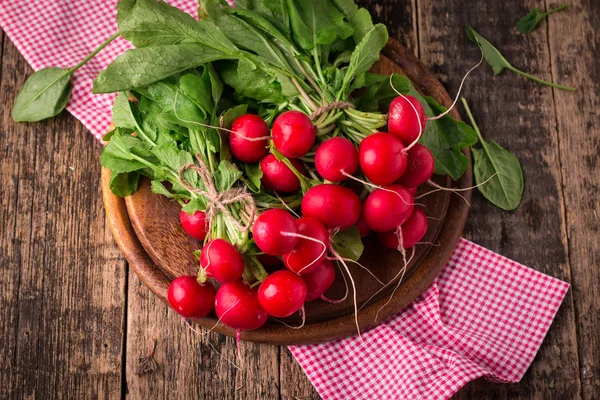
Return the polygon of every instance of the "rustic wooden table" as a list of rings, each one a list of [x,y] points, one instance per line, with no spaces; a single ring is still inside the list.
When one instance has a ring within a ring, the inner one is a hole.
[[[19,87],[32,71],[9,40],[0,35],[0,93],[2,104],[0,134],[1,195],[0,240],[0,281],[3,287],[0,303],[0,397],[79,398],[107,397],[156,398],[169,397],[219,399],[298,399],[319,397],[286,348],[246,343],[241,347],[246,366],[239,371],[218,355],[235,358],[235,340],[214,334],[203,337],[191,332],[174,312],[154,297],[127,266],[106,225],[99,184],[99,145],[80,123],[66,113],[50,121],[33,124],[14,124],[10,117],[11,104]],[[522,381],[516,384],[497,384],[481,380],[468,384],[455,398],[566,399],[600,399],[600,205],[598,194],[600,183],[600,67],[596,55],[600,50],[600,1],[574,0],[568,10],[554,15],[528,36],[515,33],[514,23],[531,8],[557,6],[556,1],[478,1],[362,1],[379,21],[386,22],[392,36],[412,49],[454,94],[462,76],[479,58],[479,51],[467,38],[463,27],[468,22],[500,48],[512,64],[545,79],[577,87],[576,94],[550,89],[507,72],[494,79],[488,66],[481,67],[468,80],[465,91],[484,135],[511,149],[522,162],[526,185],[522,205],[514,212],[499,211],[476,194],[464,237],[531,267],[571,283],[570,289],[536,359]],[[139,359],[150,352],[156,340],[157,371],[141,376],[136,375]]]

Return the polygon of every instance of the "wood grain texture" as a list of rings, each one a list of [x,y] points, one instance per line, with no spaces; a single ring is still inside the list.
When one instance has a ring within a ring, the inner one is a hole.
[[[562,214],[564,203],[561,187],[562,181],[558,148],[559,139],[556,130],[556,118],[567,119],[568,115],[556,116],[552,90],[509,72],[494,78],[489,66],[485,64],[470,76],[463,93],[469,102],[485,138],[493,138],[516,154],[522,164],[525,178],[525,190],[521,206],[515,212],[506,212],[494,207],[476,193],[466,231],[466,237],[490,249],[547,274],[570,281],[570,270],[567,255],[567,241],[564,234],[565,220]],[[464,27],[468,23],[500,49],[507,59],[517,67],[548,80],[552,80],[547,34],[543,25],[527,36],[517,34],[514,23],[530,9],[540,4],[530,0],[524,4],[497,2],[478,3],[478,7],[459,7],[452,1],[423,2],[419,1],[419,47],[422,60],[435,71],[440,79],[446,82],[450,92],[455,94],[463,74],[481,58],[478,48],[466,38]],[[572,292],[569,292],[542,347],[529,371],[520,383],[511,385],[494,384],[481,380],[469,384],[458,394],[457,398],[500,398],[521,399],[576,398],[580,396],[577,347]]]
[[[120,253],[113,244],[110,231],[105,224],[104,211],[97,201],[100,194],[97,178],[99,149],[94,140],[79,123],[67,114],[46,122],[35,124],[16,124],[11,121],[10,106],[1,109],[2,176],[1,261],[0,273],[4,288],[0,304],[2,346],[0,370],[1,391],[15,398],[60,398],[66,393],[75,398],[119,398],[121,391],[121,373],[123,342],[125,264]],[[31,71],[11,43],[6,40],[3,45],[1,92],[2,104],[11,105],[18,89]]]
[[[126,367],[127,397],[134,399],[167,398],[188,399],[192,398],[205,399],[270,399],[277,398],[279,394],[279,382],[278,347],[247,342],[242,342],[241,351],[243,361],[237,360],[235,339],[215,333],[206,334],[208,330],[195,327],[197,333],[188,328],[181,317],[162,302],[141,282],[136,274],[131,271],[129,277],[129,288]],[[151,351],[154,339],[158,343],[154,358],[158,365],[157,371],[139,376],[135,372],[139,365],[139,357],[147,356]]]
[[[600,70],[597,55],[600,50],[600,2],[593,0],[571,2],[568,12],[559,13],[547,23],[552,78],[577,88],[577,93],[570,95],[557,90],[553,91],[556,114],[556,121],[551,121],[556,127],[562,174],[562,188],[565,200],[564,213],[569,250],[573,294],[575,298],[575,318],[579,351],[579,364],[583,399],[600,399],[600,274],[598,270],[600,263],[600,201],[598,197],[600,190],[600,115],[598,111],[600,104]],[[556,7],[556,2],[546,1],[548,8]],[[565,27],[570,27],[569,33],[565,35]]]
[[[110,237],[97,196],[97,144],[72,117],[61,115],[60,122],[20,125],[11,122],[9,112],[17,87],[31,71],[6,37],[0,51],[0,96],[5,106],[0,112],[0,167],[2,172],[0,192],[0,278],[4,285],[0,299],[0,392],[3,398],[40,397],[121,397],[121,379],[127,382],[129,398],[197,397],[206,398],[318,399],[317,393],[286,348],[260,345],[243,349],[246,362],[253,366],[243,378],[210,348],[209,342],[230,359],[235,355],[234,342],[221,336],[193,336],[174,314],[129,271],[128,299],[114,291],[126,281],[118,272],[123,266],[122,255]],[[600,76],[597,60],[600,4],[593,0],[574,0],[568,10],[555,14],[528,37],[514,32],[514,22],[529,9],[545,3],[529,1],[486,2],[405,0],[361,0],[371,11],[375,20],[389,26],[391,37],[398,38],[431,66],[453,94],[463,73],[478,59],[477,49],[464,38],[464,22],[469,22],[501,49],[514,64],[546,78],[577,86],[578,93],[552,92],[509,73],[494,79],[487,65],[480,68],[468,82],[465,94],[485,135],[518,152],[526,177],[525,210],[507,214],[486,205],[479,195],[475,195],[467,232],[470,239],[554,276],[571,281],[573,285],[529,373],[518,385],[493,384],[483,380],[470,384],[457,395],[456,399],[597,399],[600,375],[598,298],[600,293],[597,218],[599,120],[597,114]],[[125,358],[101,358],[104,367],[97,368],[104,342],[101,337],[113,331],[127,339]],[[141,356],[148,354],[154,337],[160,337],[156,354],[159,372],[139,377],[133,373]],[[100,296],[127,307],[127,333],[108,313],[101,317]],[[66,165],[76,168],[68,184],[52,188]],[[66,207],[87,207],[79,217],[81,227]],[[95,313],[82,315],[89,301],[97,307]],[[44,171],[52,184],[44,184],[36,175]],[[48,235],[60,233],[61,247]],[[547,9],[557,5],[556,1],[545,0]]]

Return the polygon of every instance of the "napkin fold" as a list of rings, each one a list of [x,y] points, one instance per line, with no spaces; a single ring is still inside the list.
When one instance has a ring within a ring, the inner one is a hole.
[[[448,264],[433,284],[407,308],[378,326],[362,334],[362,339],[352,337],[318,345],[294,346],[290,349],[321,396],[326,399],[447,399],[467,382],[479,377],[502,382],[518,382],[532,361],[568,289],[568,284],[535,271],[462,239]],[[0,2],[0,26],[35,70],[50,66],[72,67],[116,31],[116,1],[13,0]],[[73,75],[73,95],[66,109],[83,123],[99,141],[110,125],[113,94],[91,95],[94,76],[131,45],[119,37]],[[169,3],[195,16],[197,6],[196,0],[168,0]]]
[[[533,360],[569,287],[567,283],[540,273],[462,238],[446,266],[432,285],[409,306],[383,323],[361,335],[316,345],[292,346],[289,348],[323,399],[448,399],[466,383],[480,377],[499,382],[519,382]]]

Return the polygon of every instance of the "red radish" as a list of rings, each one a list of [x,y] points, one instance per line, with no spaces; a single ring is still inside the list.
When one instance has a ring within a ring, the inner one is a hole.
[[[221,283],[226,283],[240,279],[244,270],[244,261],[241,255],[235,247],[224,239],[217,238],[208,242],[201,251],[200,259],[200,263],[206,274],[206,275],[214,278]]]
[[[358,153],[353,143],[348,139],[340,137],[335,137],[322,142],[317,149],[315,156],[315,165],[318,173],[327,180],[334,182],[340,182],[348,178],[344,173],[351,175],[355,173],[358,168]]]
[[[265,121],[257,115],[250,114],[246,114],[239,117],[233,122],[231,130],[232,130],[229,141],[231,151],[234,157],[239,160],[246,163],[256,163],[268,153],[268,144],[269,128]],[[259,138],[263,138],[261,141]]]
[[[367,224],[373,231],[380,232],[384,232],[394,230],[409,218],[414,208],[414,199],[407,189],[400,185],[390,185],[374,190],[365,200],[363,206],[363,215]]]
[[[281,270],[270,274],[260,285],[258,291],[258,300],[261,307],[264,310],[271,316],[281,318],[289,316],[297,311],[303,306],[307,293],[307,288],[303,279],[296,274],[286,270]]]
[[[408,190],[410,194],[414,197],[417,192],[418,188],[416,187],[407,187],[406,189]]]
[[[417,207],[415,207],[411,215],[401,226],[402,235],[404,248],[407,249],[412,247],[420,241],[426,234],[428,227],[428,220],[424,211]]]
[[[194,238],[198,240],[204,240],[207,234],[208,225],[206,219],[206,214],[202,211],[197,211],[193,214],[189,214],[182,210],[180,213],[180,222],[182,226],[187,233]]]
[[[202,318],[209,314],[213,308],[215,297],[215,290],[211,284],[207,282],[202,284],[198,282],[197,277],[193,276],[180,276],[171,282],[168,291],[168,300],[171,307],[178,313],[185,318]]]
[[[268,317],[267,313],[261,308],[258,301],[257,288],[252,288],[241,281],[235,281],[221,286],[216,293],[215,304],[215,309],[217,316],[221,322],[230,327],[237,330],[252,330],[260,328],[267,321]]]
[[[417,140],[420,134],[425,130],[426,122],[424,108],[418,99],[412,96],[397,96],[390,104],[388,114],[388,126],[389,132],[395,135],[401,139],[403,143],[407,146]]]
[[[330,260],[323,260],[323,261],[314,272],[307,274],[301,276],[307,287],[307,293],[305,302],[309,302],[321,297],[331,286],[335,279],[335,270]]]
[[[361,204],[358,195],[351,190],[345,187],[333,184],[322,184],[313,187],[307,191],[302,200],[301,207],[303,217],[312,217],[324,224],[326,228],[331,229],[338,228],[342,230],[349,228],[357,222],[360,216],[361,210]]]
[[[298,232],[293,216],[286,211],[279,209],[269,209],[258,216],[254,224],[252,233],[254,241],[261,251],[269,255],[278,256],[282,255],[292,250],[298,242],[298,238],[295,236]]]
[[[329,244],[329,235],[327,230],[323,224],[316,219],[307,217],[303,217],[296,220],[295,223],[299,234],[315,239],[315,241],[310,240],[299,237],[296,246],[289,252],[283,255],[283,260],[285,265],[289,270],[298,274],[308,274],[316,270],[326,255],[326,251]]]
[[[281,192],[294,192],[301,188],[299,179],[283,161],[279,161],[273,154],[269,154],[260,161],[260,168],[263,174],[261,181],[265,187],[271,190]],[[303,163],[294,159],[290,159],[290,161],[297,171],[304,175],[307,173]]]
[[[297,158],[302,156],[312,148],[316,138],[315,129],[309,117],[305,114],[301,112],[292,110],[284,112],[275,119],[272,129],[273,143],[275,147],[280,153],[289,158]]]
[[[359,145],[359,159],[361,168],[367,178],[376,185],[385,185],[390,184],[399,179],[404,172],[406,167],[407,159],[402,141],[392,134],[384,132],[379,132],[366,137]]]
[[[398,183],[406,187],[416,187],[428,181],[434,173],[434,159],[432,153],[423,145],[417,143],[407,151],[407,167],[403,174],[397,182]]]
[[[400,226],[402,234],[403,249],[408,249],[412,247],[416,244],[423,238],[427,231],[428,225],[428,221],[425,213],[419,208],[415,208],[412,214],[406,222]],[[399,240],[397,231],[392,231],[390,232],[378,233],[378,238],[381,243],[387,247],[396,250],[399,246]]]
[[[361,216],[356,224],[360,234],[360,237],[364,237],[370,234],[372,231],[369,227],[364,218],[365,217],[361,215]]]

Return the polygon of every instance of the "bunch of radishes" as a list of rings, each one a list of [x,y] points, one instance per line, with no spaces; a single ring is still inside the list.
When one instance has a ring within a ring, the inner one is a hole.
[[[374,231],[383,245],[403,252],[418,243],[428,230],[426,214],[414,204],[417,187],[430,179],[434,170],[434,160],[430,150],[417,142],[425,129],[426,121],[423,106],[415,97],[401,95],[392,101],[388,115],[388,132],[374,132],[358,143],[344,137],[317,137],[311,118],[299,111],[286,111],[276,118],[271,129],[258,115],[245,114],[235,120],[230,131],[229,144],[232,155],[241,163],[259,163],[264,187],[276,193],[292,193],[304,189],[300,208],[302,217],[296,218],[289,212],[280,208],[264,209],[253,222],[252,239],[260,251],[258,259],[270,266],[283,264],[285,268],[273,272],[260,281],[253,282],[252,277],[245,275],[244,257],[232,244],[221,238],[206,238],[208,222],[201,210],[192,215],[181,212],[182,227],[194,238],[206,241],[200,256],[200,272],[197,276],[183,276],[174,280],[169,289],[169,304],[185,318],[203,318],[214,308],[219,321],[236,330],[252,330],[261,327],[269,317],[283,318],[303,310],[304,303],[322,298],[335,279],[335,271],[331,260],[343,260],[332,245],[332,236],[356,225],[362,238]],[[361,182],[364,186],[360,191],[344,186],[348,179]],[[207,280],[208,276],[221,284],[217,291]],[[305,157],[310,151],[315,158]]]

